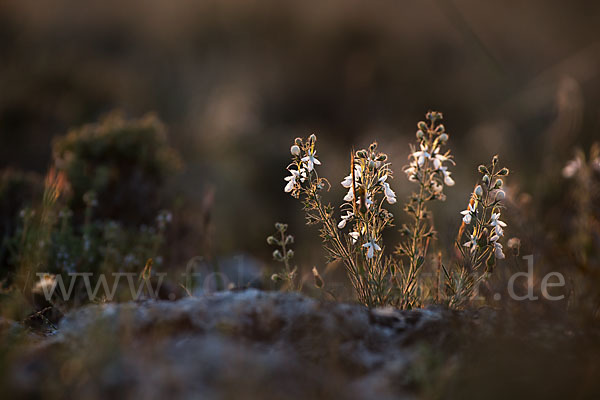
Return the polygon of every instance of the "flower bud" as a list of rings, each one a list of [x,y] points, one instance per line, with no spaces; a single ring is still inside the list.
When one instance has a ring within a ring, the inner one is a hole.
[[[509,174],[509,172],[508,168],[504,168],[498,172],[498,175],[503,176],[505,176]]]
[[[291,249],[290,249],[287,251],[286,258],[289,259],[293,258],[294,254],[294,251]]]
[[[279,274],[274,274],[271,276],[271,280],[275,282],[283,281],[282,280],[282,279]]]
[[[490,182],[489,174],[488,176],[486,173],[482,179],[482,181],[484,184],[489,186]]]
[[[438,125],[435,129],[435,132],[440,133],[444,132],[445,130],[445,128],[443,124]]]
[[[388,158],[386,154],[381,153],[381,155],[380,153],[376,159],[376,161],[383,162],[387,161],[387,157]]]
[[[371,170],[374,170],[376,167],[376,165],[374,161],[372,160],[370,160],[368,164],[368,168]]]
[[[285,240],[285,244],[287,245],[295,243],[294,242],[294,237],[292,235],[288,235]]]
[[[494,189],[500,189],[502,187],[503,183],[502,179],[497,179],[494,186]]]
[[[489,174],[489,172],[486,166],[482,164],[483,165],[479,165],[478,170],[480,173],[485,174]]]
[[[365,150],[360,150],[359,152],[358,150],[356,154],[357,158],[361,158],[362,159],[367,158],[367,154]]]
[[[269,245],[273,245],[277,244],[277,239],[275,237],[271,236],[270,236],[268,237],[267,238],[267,242]]]
[[[300,147],[297,145],[292,145],[290,149],[291,154],[295,156],[299,156],[300,154]]]
[[[492,165],[494,165],[494,167],[497,163],[499,159],[498,155],[494,155],[492,159]]]
[[[505,196],[505,192],[503,190],[500,190],[496,193],[495,200],[498,201],[504,200]]]
[[[420,121],[417,125],[418,129],[422,131],[426,131],[427,129],[427,125],[424,121]]]
[[[315,134],[311,134],[308,139],[309,141],[309,142],[313,143],[316,142],[317,138]]]
[[[274,260],[275,259],[277,261],[282,261],[283,259],[283,257],[280,251],[280,250],[276,249],[278,250],[274,250],[272,254]]]
[[[418,139],[422,139],[424,136],[424,134],[422,130],[418,130],[416,133],[416,136]]]
[[[443,143],[445,143],[448,139],[448,135],[445,133],[443,133],[439,136],[439,140]]]
[[[475,193],[476,196],[481,197],[483,194],[483,190],[481,186],[479,184],[475,189],[474,193]]]
[[[303,142],[302,138],[298,137],[296,139],[295,137],[294,143],[298,146],[302,146],[302,142]]]

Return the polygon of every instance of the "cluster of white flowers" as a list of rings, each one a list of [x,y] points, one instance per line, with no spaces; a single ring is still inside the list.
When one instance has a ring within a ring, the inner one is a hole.
[[[451,178],[451,173],[443,163],[447,161],[454,164],[448,153],[444,154],[440,154],[440,149],[441,149],[439,141],[434,141],[432,150],[429,149],[429,145],[422,143],[420,145],[420,150],[416,150],[411,153],[409,157],[410,161],[408,166],[404,170],[409,180],[413,182],[418,181],[422,178],[422,171],[426,166],[426,161],[431,161],[433,173],[439,173],[443,179],[443,183],[447,186],[453,186],[456,182]],[[433,179],[430,183],[435,193],[440,193],[443,189],[442,185]]]
[[[504,235],[503,227],[507,227],[506,223],[500,220],[500,212],[497,213],[492,213],[490,226],[494,228],[490,241],[493,245],[496,258],[501,259],[505,258],[503,250],[502,244],[497,241]]]
[[[499,240],[504,234],[504,230],[506,223],[500,220],[499,202],[505,198],[506,194],[502,189],[503,181],[498,178],[492,186],[486,167],[480,167],[480,171],[484,171],[485,174],[482,181],[486,188],[488,195],[483,200],[484,190],[481,185],[477,185],[472,195],[467,209],[460,212],[462,216],[462,222],[466,225],[470,225],[473,220],[483,216],[478,215],[478,209],[481,201],[483,201],[484,214],[489,195],[494,192],[493,203],[489,206],[493,210],[488,221],[478,221],[467,241],[462,245],[470,249],[471,254],[475,253],[478,248],[478,238],[481,234],[481,229],[486,227],[490,229],[489,238],[489,244],[494,248],[494,254],[497,259],[504,259],[503,247]],[[503,175],[508,173],[508,170],[501,170]],[[487,233],[487,230],[482,231]]]
[[[305,181],[307,177],[305,168],[301,168],[300,170],[291,169],[287,170],[292,174],[289,176],[283,179],[288,182],[284,188],[284,191],[287,193],[291,192],[296,187],[300,185],[300,183]]]
[[[372,231],[373,218],[380,214],[377,210],[372,213],[366,213],[375,203],[380,204],[376,197],[380,192],[389,205],[397,202],[396,195],[388,181],[392,173],[385,154],[376,152],[376,142],[370,146],[369,150],[361,150],[356,153],[352,163],[354,168],[341,182],[341,186],[349,190],[344,197],[345,205],[341,206],[345,212],[337,226],[340,229],[344,229],[350,221],[358,221],[354,228],[359,231],[353,231],[348,234],[353,244],[357,243],[361,237],[369,240],[361,246],[366,249],[366,258],[371,259],[375,256],[375,252],[382,251],[373,236],[380,236]],[[360,209],[360,215],[356,215]]]
[[[296,198],[297,191],[308,178],[308,174],[315,170],[315,166],[322,164],[316,157],[316,151],[314,145],[316,139],[316,135],[311,135],[306,145],[303,150],[298,144],[302,145],[301,139],[296,139],[296,143],[290,147],[290,152],[296,161],[286,168],[289,172],[291,174],[283,179],[287,182],[284,188],[285,193],[292,193]],[[304,157],[302,155],[304,151]]]
[[[386,201],[390,204],[395,204],[397,200],[396,201],[396,196],[395,192],[391,189],[389,183],[385,181],[388,179],[388,175],[384,175],[379,179],[379,183],[383,186],[384,192],[385,198],[386,196]]]

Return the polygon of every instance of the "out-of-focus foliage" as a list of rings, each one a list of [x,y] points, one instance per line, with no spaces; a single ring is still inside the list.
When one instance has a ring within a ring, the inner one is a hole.
[[[115,219],[132,224],[149,223],[156,215],[165,201],[161,198],[164,194],[163,186],[167,177],[173,173],[179,165],[179,159],[175,151],[168,145],[164,126],[155,116],[149,115],[137,120],[127,120],[118,114],[111,114],[96,124],[85,125],[56,140],[53,147],[55,164],[60,170],[65,172],[73,193],[70,205],[77,214],[85,208],[84,197],[87,192],[94,192],[101,207],[96,208],[96,217],[103,219]]]
[[[16,170],[6,169],[0,173],[0,231],[2,235],[0,246],[0,266],[5,266],[10,263],[11,244],[9,238],[13,236],[17,229],[19,213],[26,207],[33,205],[39,198],[43,189],[42,180],[40,176],[34,173],[28,173]],[[4,279],[9,269],[0,267],[0,280]]]

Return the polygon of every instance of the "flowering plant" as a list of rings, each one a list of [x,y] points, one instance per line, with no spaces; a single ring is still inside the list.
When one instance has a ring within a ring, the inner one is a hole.
[[[418,149],[412,144],[409,157],[410,163],[404,169],[409,181],[417,183],[419,187],[418,192],[412,194],[404,209],[412,219],[411,224],[402,226],[401,231],[405,239],[396,247],[396,253],[406,261],[399,270],[399,286],[401,290],[399,301],[402,308],[411,308],[419,304],[418,287],[418,275],[425,262],[430,240],[435,237],[434,226],[427,207],[427,203],[436,200],[444,201],[446,197],[443,192],[444,186],[453,186],[455,183],[448,168],[448,163],[455,164],[449,150],[443,151],[448,139],[444,125],[440,123],[444,116],[439,112],[431,111],[426,114],[426,121],[420,121],[417,125],[418,129],[416,133]]]
[[[308,224],[319,224],[322,239],[331,259],[342,261],[360,302],[368,306],[392,305],[402,308],[412,308],[423,305],[426,295],[419,275],[425,265],[430,242],[437,235],[427,205],[434,200],[445,201],[444,188],[455,183],[448,168],[454,162],[449,150],[444,149],[448,140],[441,113],[432,111],[426,114],[426,120],[417,124],[417,144],[410,147],[409,164],[403,169],[409,181],[418,184],[418,190],[410,196],[404,209],[411,219],[410,223],[401,226],[403,239],[392,255],[386,255],[382,232],[393,224],[394,216],[386,207],[397,203],[396,194],[390,184],[393,174],[387,155],[377,150],[377,143],[372,143],[369,148],[350,153],[350,173],[340,182],[347,192],[340,207],[341,215],[339,219],[334,218],[334,208],[322,199],[322,191],[330,187],[329,181],[318,174],[317,167],[321,165],[316,153],[316,135],[311,135],[305,140],[297,137],[290,149],[292,161],[287,168],[290,175],[286,177],[284,191],[303,201]],[[491,259],[504,257],[500,242],[505,224],[500,218],[501,201],[505,195],[500,177],[508,174],[507,168],[497,169],[498,158],[494,157],[491,167],[481,166],[482,182],[475,190],[468,208],[463,213],[462,237],[465,227],[473,222],[473,230],[469,232],[469,240],[460,248],[464,256],[461,272],[457,275],[444,270],[453,300],[452,304],[458,304],[456,299],[465,297],[463,281],[469,280],[469,288],[480,278],[471,278],[465,273],[472,270],[479,272],[483,263],[491,264]]]
[[[504,259],[505,255],[501,241],[507,224],[501,220],[501,212],[506,195],[503,189],[503,177],[509,175],[509,170],[498,166],[499,157],[496,155],[492,158],[491,165],[479,165],[478,170],[482,175],[480,182],[476,185],[471,195],[467,208],[461,212],[462,222],[456,244],[462,257],[458,272],[451,274],[444,268],[447,281],[446,285],[450,292],[449,305],[458,305],[471,298],[482,281],[486,279],[498,259]]]

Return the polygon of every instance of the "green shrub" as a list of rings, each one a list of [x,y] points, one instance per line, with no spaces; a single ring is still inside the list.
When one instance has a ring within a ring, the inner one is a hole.
[[[164,125],[153,115],[147,115],[139,119],[125,120],[120,113],[112,113],[98,123],[86,125],[70,132],[65,136],[57,139],[53,145],[53,154],[56,167],[65,172],[73,193],[69,203],[77,218],[81,219],[85,210],[84,195],[89,192],[95,192],[99,206],[96,211],[96,218],[118,220],[128,225],[137,225],[143,223],[149,223],[166,204],[167,200],[161,189],[167,178],[177,170],[180,164],[178,155],[168,144]]]

